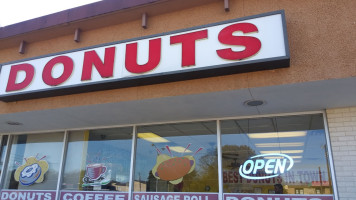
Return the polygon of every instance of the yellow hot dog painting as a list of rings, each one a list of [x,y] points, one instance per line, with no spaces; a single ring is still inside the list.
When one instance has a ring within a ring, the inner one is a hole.
[[[152,173],[155,178],[163,180],[168,181],[172,184],[176,185],[182,182],[184,176],[194,171],[196,164],[196,162],[193,156],[189,155],[184,156],[180,157],[173,157],[171,152],[168,146],[165,147],[169,151],[170,155],[162,154],[162,152],[156,147],[158,154],[156,163],[152,170]],[[199,148],[194,155],[198,152],[202,150],[204,148]],[[191,145],[189,144],[186,149]]]

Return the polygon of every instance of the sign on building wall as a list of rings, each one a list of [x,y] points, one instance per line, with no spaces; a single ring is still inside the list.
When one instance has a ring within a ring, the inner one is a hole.
[[[101,90],[185,80],[253,71],[289,67],[289,53],[284,12],[277,11],[269,13],[211,24],[187,29],[111,43],[98,46],[43,56],[5,64],[1,67],[0,76],[0,101],[12,101]]]

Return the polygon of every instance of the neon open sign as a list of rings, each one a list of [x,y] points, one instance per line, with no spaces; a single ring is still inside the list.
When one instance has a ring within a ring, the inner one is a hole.
[[[255,156],[249,158],[249,160],[245,161],[243,165],[240,167],[239,172],[241,176],[247,179],[263,179],[276,177],[288,171],[293,167],[294,163],[293,159],[289,156],[285,154],[263,154]],[[271,157],[271,159],[264,159],[267,157]],[[263,169],[263,173],[259,173],[262,171]],[[259,174],[259,176],[256,175]]]

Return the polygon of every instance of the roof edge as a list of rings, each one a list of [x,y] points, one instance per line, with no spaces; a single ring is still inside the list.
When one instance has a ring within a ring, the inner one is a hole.
[[[76,21],[94,17],[101,15],[133,8],[138,7],[149,4],[167,1],[170,0],[102,0],[102,1],[89,4],[85,5],[62,11],[48,15],[17,23],[3,27],[0,27],[0,39],[4,39],[10,37],[34,31],[43,29],[48,28],[62,24],[70,23]]]

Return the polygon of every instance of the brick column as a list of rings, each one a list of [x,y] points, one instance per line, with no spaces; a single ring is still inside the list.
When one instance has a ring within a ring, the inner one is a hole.
[[[330,109],[326,111],[332,149],[337,184],[339,195],[340,200],[356,200],[356,107],[350,107],[348,108]]]

